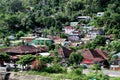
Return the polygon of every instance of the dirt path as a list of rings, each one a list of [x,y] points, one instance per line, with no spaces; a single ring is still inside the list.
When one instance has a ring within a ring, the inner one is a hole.
[[[10,76],[10,80],[51,80],[51,78],[47,77],[45,77],[37,75],[22,75],[12,72]]]
[[[120,77],[120,71],[107,70],[102,70],[101,72],[106,75],[110,76],[111,77]],[[93,72],[95,71],[93,70],[84,69],[83,72],[85,74],[87,74]]]

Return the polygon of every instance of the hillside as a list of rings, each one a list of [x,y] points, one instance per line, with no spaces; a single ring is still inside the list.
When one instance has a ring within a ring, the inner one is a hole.
[[[0,0],[0,37],[4,37],[12,34],[14,35],[21,32],[18,31],[22,31],[24,33],[28,33],[30,32],[37,27],[49,29],[50,27],[54,27],[56,29],[61,30],[64,25],[69,25],[69,22],[73,21],[77,21],[76,18],[78,16],[82,16],[80,15],[90,16],[92,17],[92,21],[90,22],[88,22],[88,24],[93,25],[97,27],[104,27],[106,34],[115,34],[115,38],[119,38],[120,32],[119,33],[120,27],[120,14],[119,16],[120,10],[120,1],[118,0]],[[97,12],[103,12],[105,13],[103,17],[97,18],[99,17],[95,17]]]

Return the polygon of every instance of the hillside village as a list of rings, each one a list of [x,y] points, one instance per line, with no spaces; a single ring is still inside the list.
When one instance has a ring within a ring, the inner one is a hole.
[[[119,51],[118,54],[111,55],[111,58],[108,56],[113,53],[111,52],[106,51],[108,50],[103,49],[99,46],[98,45],[100,44],[105,46],[106,48],[112,42],[113,38],[113,36],[111,35],[105,35],[104,29],[102,28],[96,28],[95,26],[91,26],[86,24],[79,24],[79,22],[70,22],[70,25],[66,26],[63,26],[62,32],[54,34],[44,34],[40,32],[44,29],[37,28],[34,30],[32,31],[34,32],[25,37],[20,37],[19,42],[14,41],[14,39],[10,41],[10,47],[0,49],[0,52],[7,53],[8,56],[9,54],[9,61],[5,60],[1,60],[0,63],[1,66],[8,66],[8,64],[11,69],[13,68],[13,69],[17,68],[24,71],[32,69],[35,70],[42,70],[42,67],[46,66],[48,67],[53,66],[56,64],[60,64],[61,66],[65,66],[69,68],[70,66],[79,67],[82,65],[84,65],[84,69],[91,67],[91,65],[95,65],[96,64],[101,69],[106,68],[104,69],[116,70],[120,70],[119,62]],[[83,20],[87,21],[90,21],[92,18],[89,16],[78,16],[78,18],[81,22]],[[41,56],[41,58],[40,62],[43,58],[43,61],[45,60],[45,64],[44,62],[40,65],[39,62],[39,58],[37,61],[37,57],[40,56]],[[102,16],[104,12],[99,12],[95,15],[98,17],[100,17]],[[90,45],[90,41],[93,41],[92,45],[91,43]]]
[[[0,30],[0,75],[3,68],[3,73],[8,72],[3,75],[11,76],[7,73],[13,73],[11,72],[26,74],[34,74],[41,75],[45,74],[44,77],[49,77],[53,80],[59,80],[63,79],[78,80],[112,80],[114,76],[119,77],[120,72],[116,76],[114,73],[111,76],[112,71],[119,72],[120,69],[120,39],[119,28],[120,24],[119,22],[120,18],[119,13],[119,8],[116,7],[119,6],[119,1],[106,0],[96,1],[91,0],[91,4],[88,0],[71,0],[67,1],[65,0],[61,1],[53,0],[47,0],[49,1],[42,0],[38,1],[30,0],[23,1],[23,0],[16,2],[16,0],[11,1],[10,3],[6,3],[2,0],[0,4],[0,7],[7,6],[0,10],[0,26],[4,26]],[[112,5],[113,2],[116,5]],[[9,7],[6,5],[9,4]],[[101,4],[106,3],[103,5]],[[53,76],[56,75],[56,77]]]

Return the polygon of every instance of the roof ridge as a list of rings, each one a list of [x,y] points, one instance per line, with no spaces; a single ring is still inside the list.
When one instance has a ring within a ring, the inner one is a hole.
[[[107,59],[107,57],[106,53],[98,49],[95,49],[95,51],[105,59]]]

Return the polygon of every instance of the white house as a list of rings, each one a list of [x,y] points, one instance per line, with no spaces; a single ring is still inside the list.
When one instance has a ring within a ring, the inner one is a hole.
[[[89,16],[78,16],[77,18],[80,20],[91,20],[91,17]]]
[[[70,22],[70,26],[77,26],[78,24],[78,22]]]
[[[93,29],[95,27],[93,26],[89,26],[86,25],[82,26],[84,33],[86,33]]]
[[[111,61],[110,69],[113,70],[120,70],[120,52],[118,53],[113,55],[112,57],[117,57],[115,59]]]
[[[71,26],[66,26],[62,29],[64,30],[66,34],[72,34],[72,33],[75,29]]]
[[[104,12],[98,12],[97,15],[97,17],[100,17],[104,15]]]
[[[88,37],[84,37],[86,38],[81,38],[81,41],[84,43],[86,43],[92,39]]]
[[[94,28],[88,32],[86,36],[92,39],[94,39],[96,36],[104,34],[104,31],[101,29]]]

